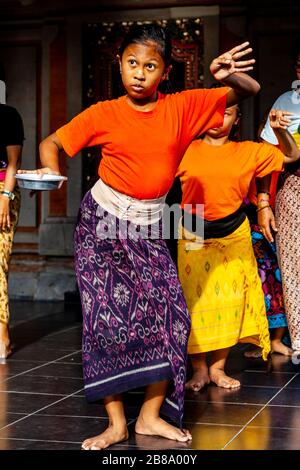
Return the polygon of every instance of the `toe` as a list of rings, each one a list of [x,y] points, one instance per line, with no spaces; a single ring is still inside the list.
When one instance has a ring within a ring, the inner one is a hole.
[[[240,387],[240,383],[236,381],[232,381],[231,383],[231,387],[234,388],[236,388]]]
[[[185,386],[186,389],[194,390],[194,388],[196,384],[193,382],[190,381],[186,383]]]
[[[85,440],[82,444],[81,448],[84,450],[90,450],[91,442],[90,440]]]
[[[189,430],[183,429],[182,431],[189,439],[190,441],[192,438],[192,436]]]

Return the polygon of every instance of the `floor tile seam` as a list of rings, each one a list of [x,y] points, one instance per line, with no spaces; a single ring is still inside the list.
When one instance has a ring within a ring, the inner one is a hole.
[[[203,400],[189,400],[185,399],[185,403],[189,403],[187,402],[194,403],[199,403],[218,404],[232,405],[247,406],[256,406],[260,407],[264,404],[260,403],[241,402],[217,401]]]
[[[76,326],[71,327],[60,331],[59,332],[51,333],[51,334],[47,336],[47,338],[51,338],[58,335],[71,331],[75,329],[82,328],[82,323],[81,323]]]
[[[238,424],[220,423],[216,423],[200,421],[188,421],[184,419],[183,422],[186,424],[204,425],[215,426],[235,427],[239,427],[239,428],[244,425],[242,424]]]
[[[16,438],[12,437],[6,438],[0,437],[0,440],[6,440],[4,441],[15,440],[21,441],[38,442],[43,442],[58,443],[67,444],[65,443],[74,444],[81,444],[81,442],[73,441],[68,441],[50,440],[35,439],[25,438]]]
[[[270,407],[276,407],[291,408],[299,408],[300,410],[300,404],[298,405],[287,405],[283,404],[285,405],[281,404],[271,404],[267,406]]]
[[[267,375],[266,371],[256,370],[250,369],[246,369],[242,372],[251,373],[261,373]],[[288,375],[292,374],[295,375],[299,372],[280,371],[272,371],[271,374],[290,374]]]
[[[6,379],[6,383],[9,379],[10,380],[13,378],[18,377],[34,370],[36,370],[46,366],[54,363],[55,361],[69,357],[81,351],[81,349],[66,355],[64,355],[60,358],[58,358],[54,361],[49,361],[47,362],[30,369],[14,375]]]
[[[82,362],[62,362],[54,361],[54,363],[58,362],[56,363],[66,365],[72,364],[73,365],[78,365],[82,366]]]
[[[228,441],[222,449],[223,450],[227,448],[231,443],[232,442],[244,431],[247,427],[273,400],[280,394],[282,390],[286,388],[289,383],[296,377],[300,374],[298,373],[288,381],[269,401],[247,422],[239,432]]]
[[[292,427],[280,426],[266,426],[252,425],[248,425],[247,428],[252,429],[275,429],[292,430],[299,430],[300,432],[300,427],[296,427],[290,426]]]
[[[5,393],[10,394],[14,393],[16,394],[35,395],[48,396],[65,397],[69,395],[67,392],[67,394],[59,393],[54,393],[36,392],[25,391],[11,390],[0,390],[0,393]]]
[[[27,374],[28,373],[24,374],[26,377],[37,378],[50,378],[65,379],[82,380],[83,380],[83,377],[67,376],[49,375],[28,374]],[[18,377],[18,375],[17,375],[13,377]],[[7,382],[7,380],[3,381],[6,382]],[[12,376],[11,378],[13,378]]]
[[[108,420],[108,417],[106,416],[95,416],[81,415],[63,414],[52,414],[46,413],[40,412],[42,413],[38,413],[37,416],[47,417],[60,418],[74,418],[93,419]]]
[[[46,409],[67,399],[71,397],[80,390],[77,390],[77,391],[51,403],[33,412],[28,414],[28,415],[17,420],[13,422],[8,424],[0,429],[0,431],[12,426],[24,420],[24,419],[28,419],[29,417],[33,416],[42,411]]]

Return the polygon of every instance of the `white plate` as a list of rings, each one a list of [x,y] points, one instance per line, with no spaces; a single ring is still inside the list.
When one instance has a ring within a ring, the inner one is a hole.
[[[67,177],[59,175],[44,174],[30,173],[25,173],[23,174],[16,174],[15,176],[17,180],[19,187],[23,189],[33,190],[38,191],[53,190],[58,189],[62,186],[63,182],[67,180]]]
[[[16,179],[22,180],[39,181],[62,181],[66,179],[64,176],[59,175],[45,174],[29,173],[26,173],[22,174],[17,174],[15,175]]]

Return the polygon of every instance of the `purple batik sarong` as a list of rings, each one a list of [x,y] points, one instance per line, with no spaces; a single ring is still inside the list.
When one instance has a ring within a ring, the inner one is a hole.
[[[170,380],[170,386],[161,411],[181,425],[184,405],[184,390],[186,375],[187,341],[190,330],[190,319],[175,267],[165,243],[161,238],[151,239],[138,235],[139,227],[135,225],[137,237],[132,238],[128,237],[123,222],[100,207],[88,191],[82,202],[75,234],[75,257],[76,273],[80,291],[83,313],[83,368],[86,394],[88,401],[95,401],[110,395],[115,395],[139,387],[165,380]],[[112,225],[119,229],[117,237],[108,238]]]

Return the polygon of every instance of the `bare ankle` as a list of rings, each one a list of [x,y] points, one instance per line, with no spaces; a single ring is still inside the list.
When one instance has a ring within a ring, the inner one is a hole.
[[[126,420],[111,420],[110,418],[109,423],[109,427],[110,427],[122,430],[127,429],[127,424]]]
[[[224,367],[221,366],[217,366],[213,365],[209,367],[209,373],[214,372],[214,371],[217,372],[225,372],[225,371]]]
[[[141,410],[139,415],[137,419],[138,422],[142,424],[146,424],[152,422],[153,422],[158,419],[159,419],[159,414],[155,413],[150,413],[146,411]]]

